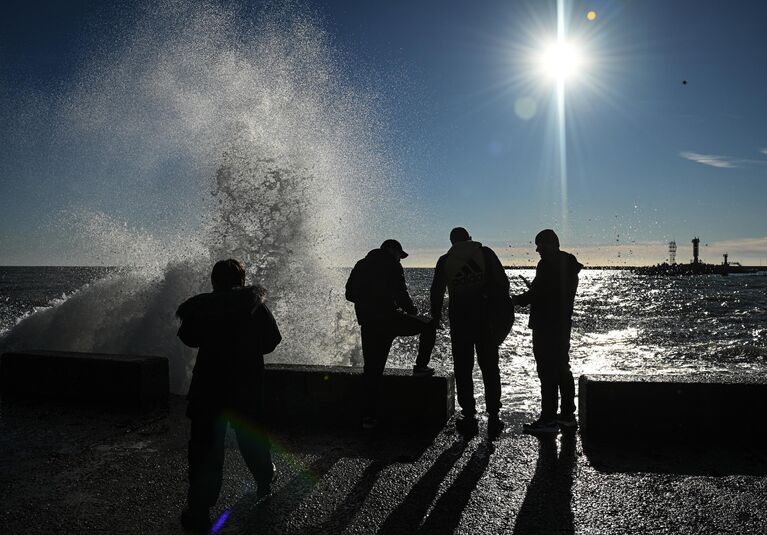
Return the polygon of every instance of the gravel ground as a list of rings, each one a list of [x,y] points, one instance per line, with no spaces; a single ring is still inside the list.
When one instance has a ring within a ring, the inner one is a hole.
[[[450,425],[431,434],[381,430],[369,434],[352,430],[282,429],[274,432],[274,456],[278,474],[270,501],[257,503],[251,479],[232,440],[227,451],[224,486],[214,515],[226,518],[218,533],[397,533],[586,533],[767,533],[767,455],[762,445],[727,444],[662,447],[649,445],[619,446],[585,444],[577,433],[544,440],[521,434],[522,423],[532,415],[510,412],[502,414],[507,427],[500,439],[489,443],[482,424],[478,436],[463,442]],[[185,499],[186,444],[188,429],[183,400],[173,396],[166,407],[142,416],[77,407],[14,403],[0,405],[0,534],[83,533],[183,533],[177,520]]]

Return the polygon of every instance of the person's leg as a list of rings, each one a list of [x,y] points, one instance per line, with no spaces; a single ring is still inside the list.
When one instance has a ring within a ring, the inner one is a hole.
[[[477,344],[477,360],[482,374],[484,385],[486,409],[491,418],[498,416],[501,406],[501,386],[499,366],[499,348],[486,337]]]
[[[231,422],[236,434],[239,447],[245,463],[258,485],[259,494],[263,493],[270,486],[274,472],[271,454],[271,442],[266,429],[260,418],[251,418],[247,417],[233,418]]]
[[[415,366],[420,368],[424,368],[428,366],[436,341],[436,334],[437,330],[435,326],[425,323],[419,337],[419,345],[418,354],[416,359]]]
[[[416,359],[415,366],[420,368],[425,367],[429,364],[432,352],[436,342],[436,327],[430,323],[426,323],[416,316],[405,314],[398,314],[391,319],[391,331],[394,336],[408,336],[419,335],[419,345],[418,354]]]
[[[221,489],[224,458],[224,441],[227,423],[219,413],[195,416],[191,418],[191,430],[188,453],[188,477],[189,481],[188,498],[189,510],[194,511],[204,510],[207,515],[207,510],[215,504]]]
[[[381,381],[390,349],[394,337],[388,332],[376,326],[364,325],[361,328],[362,346],[364,365],[363,369],[364,379],[364,403],[363,416],[375,417],[377,413],[377,404]]]
[[[473,389],[474,342],[467,332],[461,330],[460,326],[455,326],[451,321],[451,341],[457,399],[463,415],[466,418],[472,418],[476,415],[475,401]]]
[[[576,410],[575,401],[575,389],[574,380],[569,362],[569,353],[571,329],[568,327],[562,330],[558,337],[559,342],[558,355],[558,381],[561,398],[561,416],[568,418],[574,415]]]
[[[541,385],[541,409],[540,420],[546,422],[555,420],[558,401],[558,375],[557,357],[555,353],[557,344],[552,342],[552,333],[535,329],[533,331],[533,351],[536,362],[538,375]]]

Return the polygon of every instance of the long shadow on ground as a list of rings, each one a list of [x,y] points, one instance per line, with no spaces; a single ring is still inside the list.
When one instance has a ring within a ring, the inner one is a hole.
[[[539,453],[534,475],[528,486],[527,492],[517,516],[513,534],[546,533],[574,533],[574,515],[572,509],[572,491],[576,461],[576,437],[573,432],[562,433],[559,455],[557,455],[557,439],[555,435],[537,437],[539,441]]]

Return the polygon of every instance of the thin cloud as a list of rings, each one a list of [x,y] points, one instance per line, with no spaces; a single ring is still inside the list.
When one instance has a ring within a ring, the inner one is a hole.
[[[767,148],[762,148],[761,147],[760,152],[763,154],[767,155]]]
[[[735,163],[735,161],[727,157],[718,155],[709,155],[686,151],[679,153],[680,157],[705,165],[718,168],[734,168],[738,167]]]

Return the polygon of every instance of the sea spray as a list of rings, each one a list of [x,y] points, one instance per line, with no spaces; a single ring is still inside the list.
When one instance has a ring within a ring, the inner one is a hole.
[[[116,263],[129,266],[83,288],[59,304],[24,318],[0,342],[3,347],[166,355],[170,360],[172,391],[184,392],[195,353],[176,340],[176,306],[192,294],[209,290],[209,270],[218,258],[239,257],[247,264],[249,281],[265,284],[285,341],[271,358],[280,361],[348,364],[360,351],[351,307],[343,300],[344,271],[338,268],[340,253],[364,242],[365,221],[375,222],[382,198],[395,199],[390,177],[397,174],[378,143],[380,124],[369,92],[348,84],[329,37],[306,11],[291,3],[286,7],[271,7],[254,18],[243,19],[235,8],[170,1],[146,6],[146,15],[116,39],[117,47],[86,65],[76,87],[62,99],[57,121],[61,128],[60,144],[88,148],[83,160],[101,159],[99,176],[90,180],[113,184],[102,203],[94,189],[94,205],[113,207],[102,211],[86,205],[72,207],[60,224],[69,225],[78,247],[103,264]],[[158,216],[141,230],[137,214]],[[136,175],[128,180],[119,169],[124,165]]]

